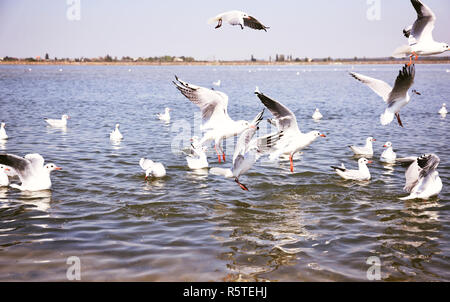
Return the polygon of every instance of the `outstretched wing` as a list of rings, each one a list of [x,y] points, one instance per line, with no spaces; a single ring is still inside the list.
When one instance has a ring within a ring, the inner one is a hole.
[[[392,91],[392,87],[384,81],[373,78],[360,74],[352,72],[350,74],[352,77],[365,84],[370,88],[378,95],[383,98],[384,101],[387,102],[389,95]]]
[[[227,112],[228,101],[228,97],[225,93],[218,91],[190,84],[186,82],[182,81],[175,75],[177,82],[173,82],[181,93],[193,103],[197,105],[201,109],[203,122],[204,124],[210,121],[218,122],[225,121],[225,120],[229,121],[230,119]]]
[[[24,158],[28,160],[33,168],[34,169],[38,169],[43,167],[44,165],[45,160],[44,159],[41,155],[36,153],[37,154],[26,154]]]
[[[409,39],[409,44],[411,45],[420,42],[429,41],[433,41],[432,32],[435,26],[436,17],[432,10],[424,4],[419,0],[410,0],[413,6],[417,13],[417,19],[413,25],[410,32]]]
[[[406,193],[411,193],[412,189],[417,185],[419,178],[419,176],[421,169],[418,164],[417,157],[409,166],[405,173],[406,183],[403,189]]]
[[[251,16],[247,16],[249,17],[243,18],[244,22],[244,26],[246,26],[250,28],[258,30],[262,30],[266,31],[270,28],[265,26],[255,18]]]
[[[424,155],[418,158],[417,161],[419,167],[421,168],[420,175],[421,178],[428,176],[431,173],[436,169],[440,162],[440,158],[434,154],[429,154],[431,155]]]
[[[0,154],[0,164],[13,168],[20,178],[21,180],[25,179],[30,175],[31,169],[31,162],[27,159],[11,154]]]
[[[409,65],[411,66],[405,65],[400,71],[395,83],[394,87],[388,97],[387,102],[389,107],[395,104],[395,102],[399,100],[404,98],[411,86],[413,85],[415,76],[415,64]]]
[[[274,116],[277,121],[278,130],[283,132],[292,131],[296,131],[300,132],[300,129],[298,127],[297,120],[293,112],[285,106],[277,101],[272,99],[268,97],[263,94],[257,89],[255,93],[263,104],[265,105]]]

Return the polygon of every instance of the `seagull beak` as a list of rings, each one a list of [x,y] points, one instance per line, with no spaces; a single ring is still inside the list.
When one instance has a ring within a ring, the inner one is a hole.
[[[62,170],[62,168],[60,167],[56,167],[53,169],[58,170]]]
[[[418,95],[421,96],[419,95],[423,95],[421,93],[415,90],[413,92]]]
[[[372,161],[368,161],[368,164],[372,164],[374,162]]]
[[[145,180],[147,181],[148,180],[148,176],[145,176]]]
[[[322,137],[326,137],[326,135],[324,134],[319,135]]]
[[[256,129],[256,126],[254,125],[250,125],[251,130],[252,129]]]
[[[9,168],[5,168],[5,171],[10,171],[10,169]]]
[[[375,139],[371,140],[374,142],[377,140]]]
[[[386,145],[382,146],[385,148],[388,146]]]

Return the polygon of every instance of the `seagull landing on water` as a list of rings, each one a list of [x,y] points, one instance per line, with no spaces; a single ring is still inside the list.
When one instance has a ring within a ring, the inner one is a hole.
[[[165,113],[161,114],[162,113],[157,113],[157,115],[158,119],[162,121],[169,122],[171,118],[170,113],[172,110],[170,108],[166,107],[165,109]]]
[[[405,192],[410,193],[410,195],[401,199],[401,200],[420,199],[427,199],[431,197],[436,196],[441,192],[443,185],[438,172],[436,170],[440,162],[439,157],[434,154],[429,154],[411,160],[411,163],[405,174],[406,182],[404,189]]]
[[[110,140],[113,141],[119,141],[123,139],[123,135],[121,133],[119,129],[120,125],[121,124],[117,124],[116,123],[115,128],[110,134]]]
[[[0,128],[0,140],[4,140],[8,139],[8,135],[6,133],[6,129],[5,131],[6,124],[2,122]]]
[[[44,119],[47,123],[48,124],[53,127],[65,127],[67,126],[67,122],[70,118],[67,114],[63,114],[65,115],[62,115],[61,119],[50,119],[46,118]]]
[[[439,54],[449,51],[449,47],[447,43],[442,43],[434,41],[432,33],[435,26],[436,17],[431,9],[419,0],[410,0],[417,13],[417,19],[414,24],[403,30],[403,34],[408,38],[408,45],[402,46],[395,50],[393,56],[398,57],[410,56],[410,61],[408,66],[412,64],[412,58],[414,57],[416,61],[419,55],[427,56]]]
[[[294,172],[293,158],[296,153],[304,149],[310,145],[319,137],[326,137],[326,135],[316,131],[312,131],[308,133],[302,133],[298,126],[296,117],[292,111],[281,103],[266,96],[260,92],[258,87],[256,87],[255,93],[260,100],[269,110],[273,114],[274,119],[270,120],[270,123],[278,128],[278,132],[282,132],[283,136],[274,146],[275,151],[270,154],[269,159],[274,161],[283,155],[288,155],[290,162],[290,171]]]
[[[349,170],[345,168],[344,164],[343,164],[339,167],[332,166],[330,167],[336,171],[338,175],[347,180],[367,181],[371,179],[371,175],[367,165],[368,164],[372,163],[372,161],[370,161],[365,158],[362,158],[358,160],[358,164],[359,168],[358,170]]]
[[[218,15],[208,20],[208,23],[211,24],[217,23],[216,30],[222,26],[223,22],[227,22],[231,25],[236,26],[234,25],[239,25],[243,31],[244,26],[257,30],[262,30],[266,31],[270,28],[265,26],[255,18],[251,16],[244,12],[235,10],[233,11],[229,11]]]
[[[391,123],[396,116],[398,123],[402,128],[403,126],[400,116],[400,110],[410,102],[411,98],[408,91],[414,83],[415,73],[415,64],[409,66],[405,65],[400,71],[393,88],[388,84],[386,82],[356,73],[351,72],[350,75],[361,82],[365,84],[384,100],[387,105],[387,109],[385,111],[380,117],[380,121],[382,125],[387,125]],[[415,90],[412,90],[413,94],[422,95]]]
[[[249,171],[254,164],[258,161],[260,157],[267,153],[271,152],[273,147],[276,143],[284,135],[281,132],[263,137],[257,138],[253,138],[258,128],[258,126],[263,117],[264,110],[259,113],[251,123],[249,128],[243,132],[239,138],[234,152],[232,169],[213,168],[210,170],[211,174],[223,176],[229,178],[234,178],[235,182],[239,185],[242,190],[249,191],[246,185],[242,184],[238,178]]]
[[[24,158],[10,154],[0,154],[0,164],[11,167],[21,180],[21,185],[11,184],[11,187],[24,191],[38,191],[51,189],[52,183],[51,184],[50,173],[53,171],[63,169],[51,163],[44,165],[44,158],[38,154],[27,154]]]
[[[240,134],[250,127],[250,123],[244,120],[236,121],[230,118],[227,111],[228,103],[228,97],[225,93],[215,90],[213,90],[190,84],[181,80],[175,75],[177,82],[173,82],[181,93],[193,103],[197,105],[201,109],[202,117],[202,123],[201,130],[205,132],[199,144],[203,146],[206,142],[213,141],[215,143],[214,147],[217,154],[219,163],[223,160],[225,163],[225,154],[221,146],[223,140]]]
[[[194,143],[192,143],[191,148],[191,152],[194,153],[186,157],[186,160],[188,164],[188,167],[192,170],[196,170],[208,168],[209,164],[208,163],[206,152],[208,147],[204,146],[194,145]]]
[[[143,158],[141,158],[139,163],[141,168],[145,171],[145,180],[148,180],[149,177],[161,178],[165,176],[166,176],[166,171],[163,164],[161,163],[156,163],[151,160]]]
[[[373,151],[373,146],[372,142],[374,142],[377,140],[372,137],[368,137],[366,140],[366,142],[365,146],[361,147],[353,146],[353,145],[348,147],[353,151],[355,155],[362,155],[369,156],[373,156],[374,152]]]

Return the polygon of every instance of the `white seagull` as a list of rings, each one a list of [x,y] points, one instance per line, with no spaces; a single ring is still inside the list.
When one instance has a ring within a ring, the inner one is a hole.
[[[410,56],[410,61],[408,66],[412,64],[412,57],[414,56],[417,61],[419,55],[427,56],[444,53],[444,52],[449,51],[449,47],[447,43],[442,43],[434,41],[432,33],[435,26],[436,17],[431,9],[419,0],[410,0],[417,13],[417,19],[414,24],[403,30],[403,34],[408,38],[408,45],[402,46],[395,50],[393,56],[398,57]]]
[[[387,105],[385,112],[380,117],[380,121],[382,125],[387,125],[391,123],[396,116],[398,123],[402,128],[403,126],[400,116],[400,110],[410,102],[411,98],[408,91],[414,82],[415,72],[415,66],[414,64],[410,66],[405,65],[400,71],[393,88],[388,84],[386,82],[356,73],[350,72],[351,76],[365,84],[384,100]],[[418,95],[422,95],[415,90],[411,91]]]
[[[349,148],[353,151],[355,155],[360,155],[373,156],[374,152],[373,151],[373,146],[372,142],[374,142],[377,140],[372,137],[368,137],[366,140],[366,142],[365,146],[361,147],[355,146],[349,146]]]
[[[344,164],[343,164],[339,167],[332,166],[332,168],[336,171],[338,175],[347,180],[351,180],[364,181],[369,180],[371,179],[371,175],[367,165],[368,164],[372,163],[372,161],[370,161],[365,158],[360,158],[358,161],[359,170],[349,170],[345,168]]]
[[[46,164],[44,167],[44,158],[38,154],[27,154],[24,158],[10,154],[0,154],[0,164],[11,167],[21,180],[21,185],[11,184],[11,187],[24,191],[31,191],[50,190],[52,185],[50,177],[50,172],[57,170],[61,170],[63,169],[52,163]]]
[[[208,163],[206,152],[208,147],[204,146],[199,146],[195,147],[193,142],[192,146],[191,151],[192,149],[193,154],[186,157],[189,169],[196,170],[208,168],[209,164]]]
[[[387,163],[395,163],[397,155],[396,154],[393,149],[392,143],[390,142],[386,142],[386,144],[382,147],[387,148],[387,149],[383,151],[383,152],[380,158],[380,161]]]
[[[0,187],[5,187],[9,185],[9,178],[6,172],[9,172],[10,170],[11,169],[6,166],[2,165],[0,165]]]
[[[320,112],[318,108],[316,108],[314,114],[313,113],[312,118],[315,120],[319,120],[323,118],[323,116]]]
[[[171,118],[170,114],[171,110],[170,108],[166,107],[165,109],[165,113],[161,114],[163,113],[157,113],[157,115],[158,119],[162,121],[169,122]]]
[[[118,141],[123,139],[123,135],[121,133],[119,129],[120,125],[121,124],[116,124],[114,130],[110,132],[110,140],[114,141]]]
[[[448,112],[446,108],[446,103],[443,103],[442,107],[439,111],[438,113],[442,115],[446,115]],[[1,136],[1,131],[0,133],[0,138]]]
[[[50,126],[55,127],[66,127],[67,125],[67,120],[71,118],[66,114],[65,114],[63,115],[62,115],[61,119],[50,119],[46,118],[44,119]]]
[[[221,27],[223,22],[227,22],[231,25],[236,26],[234,25],[239,25],[243,31],[244,26],[257,30],[263,30],[267,32],[268,27],[265,26],[255,18],[251,16],[244,12],[235,10],[233,11],[229,11],[218,15],[208,20],[208,24],[213,24],[217,22],[217,26],[215,28],[217,29]]]
[[[249,191],[246,185],[242,184],[239,180],[240,176],[248,172],[260,157],[269,152],[274,145],[283,135],[281,132],[276,134],[258,138],[253,138],[258,128],[258,126],[263,117],[264,111],[263,109],[252,122],[249,128],[243,132],[239,138],[234,152],[232,169],[211,168],[210,173],[224,176],[228,178],[234,178],[235,182],[240,186],[242,190]]]
[[[166,171],[163,164],[161,163],[156,163],[151,160],[143,158],[141,158],[139,164],[141,168],[145,171],[146,177],[145,175],[145,180],[146,180],[150,177],[161,178],[165,176],[166,176]]]
[[[420,199],[427,199],[431,197],[436,196],[441,192],[443,185],[438,172],[436,170],[440,162],[439,157],[434,154],[429,154],[414,159],[405,173],[406,181],[404,189],[405,192],[410,193],[410,195],[401,199],[401,200]]]
[[[6,129],[5,131],[6,124],[3,122],[2,121],[0,128],[0,140],[4,140],[8,139],[8,135],[6,133]]]
[[[221,147],[221,143],[223,140],[240,134],[250,127],[250,122],[243,120],[235,121],[229,117],[227,110],[228,104],[228,96],[222,92],[201,87],[181,81],[176,75],[175,77],[178,82],[173,82],[181,93],[193,103],[197,105],[201,109],[202,115],[202,123],[201,130],[205,132],[200,142],[200,145],[204,145],[207,141],[214,141],[214,147],[217,154],[219,163],[223,160],[225,163],[225,154]]]
[[[255,93],[263,104],[266,106],[273,115],[275,119],[269,121],[278,128],[278,132],[282,132],[283,136],[274,146],[275,151],[270,155],[270,159],[273,160],[277,159],[282,155],[288,155],[290,162],[290,171],[294,173],[293,156],[297,153],[310,145],[319,137],[326,137],[326,135],[316,131],[312,131],[308,133],[302,133],[298,127],[297,120],[293,112],[281,103],[270,98],[261,93],[257,86]]]

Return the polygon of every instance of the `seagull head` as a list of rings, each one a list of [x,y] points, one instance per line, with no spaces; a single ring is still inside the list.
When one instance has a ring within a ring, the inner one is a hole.
[[[368,137],[366,141],[367,142],[374,142],[377,140],[372,137]]]
[[[62,120],[66,120],[71,119],[69,118],[71,117],[66,114],[65,113],[62,117]]]
[[[365,165],[373,163],[373,162],[365,158],[361,158],[358,160],[358,164],[361,165]]]
[[[10,168],[6,167],[7,166],[0,165],[0,171],[10,171]]]
[[[1,124],[1,128],[5,128],[6,125],[3,121]]]
[[[170,113],[168,112],[172,111],[172,109],[168,107],[166,107],[165,110],[166,113]]]
[[[321,133],[318,131],[312,131],[311,133],[315,138],[322,137],[326,137],[326,135],[322,133]]]
[[[120,125],[120,124],[117,123],[115,126],[116,129],[119,129]]]
[[[392,143],[390,142],[386,142],[386,144],[382,147],[387,148],[392,147]]]
[[[421,95],[423,95],[421,93],[416,90],[412,90],[412,94],[413,93],[420,96]]]
[[[48,164],[47,164],[43,167],[49,172],[47,173],[51,173],[53,171],[58,170],[62,170],[62,168],[55,165],[56,164],[50,163]]]
[[[442,43],[441,46],[442,44],[443,52],[448,51],[450,51],[449,46],[447,43]]]

